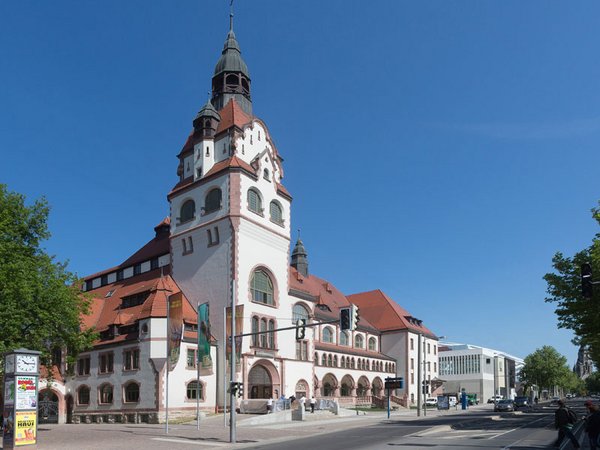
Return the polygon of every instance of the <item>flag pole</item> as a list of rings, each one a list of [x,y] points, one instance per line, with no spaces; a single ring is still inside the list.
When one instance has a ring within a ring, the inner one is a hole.
[[[165,410],[166,417],[165,424],[165,431],[167,435],[169,432],[169,419],[168,415],[169,403],[169,362],[170,358],[169,333],[169,328],[170,306],[170,300],[167,295],[167,306],[166,337],[167,337],[166,341],[167,355],[165,369],[166,367],[166,390],[165,401],[166,405]]]
[[[197,308],[197,337],[196,362],[197,371],[196,390],[196,396],[197,418],[197,430],[200,430],[200,414],[199,405],[200,383],[200,332],[200,306],[198,303]]]

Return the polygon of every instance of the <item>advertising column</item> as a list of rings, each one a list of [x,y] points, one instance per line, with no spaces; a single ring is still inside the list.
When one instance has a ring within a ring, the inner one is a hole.
[[[39,362],[39,352],[23,349],[18,349],[5,355],[5,373],[4,392],[5,400],[3,414],[3,449],[13,449],[19,447],[35,448],[37,442],[38,394]]]

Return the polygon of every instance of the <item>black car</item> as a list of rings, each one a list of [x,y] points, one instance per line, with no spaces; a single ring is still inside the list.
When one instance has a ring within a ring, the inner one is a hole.
[[[514,405],[515,409],[519,408],[523,408],[531,406],[529,398],[525,396],[516,396],[514,400]]]
[[[501,400],[496,403],[494,409],[495,412],[510,412],[514,411],[514,404],[512,400],[511,400],[505,399],[507,400]]]

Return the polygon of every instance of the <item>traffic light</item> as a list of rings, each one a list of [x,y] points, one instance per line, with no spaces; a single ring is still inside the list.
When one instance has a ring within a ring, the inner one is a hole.
[[[340,311],[340,326],[341,330],[350,330],[351,328],[351,308],[341,308]]]
[[[237,385],[238,385],[237,394],[238,397],[243,397],[244,393],[244,385],[242,382],[238,382]]]
[[[593,294],[592,269],[590,263],[585,263],[581,265],[581,282],[582,296],[585,298],[591,298]]]
[[[296,322],[296,340],[301,340],[305,339],[305,331],[306,319],[298,319]]]
[[[359,317],[359,310],[357,306],[352,304],[351,309],[351,321],[350,319],[351,325],[351,330],[356,330],[358,325]]]
[[[234,381],[230,382],[230,388],[229,392],[233,394],[234,395],[236,395],[238,388],[238,383]]]

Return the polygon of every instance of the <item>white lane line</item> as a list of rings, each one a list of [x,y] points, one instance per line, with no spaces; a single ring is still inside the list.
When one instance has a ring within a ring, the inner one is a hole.
[[[181,439],[163,438],[152,438],[152,440],[162,441],[166,442],[181,443],[191,445],[209,446],[218,447],[226,447],[230,445],[229,443],[216,442],[200,441],[185,440]]]
[[[543,420],[547,420],[547,417],[543,417],[530,422],[529,422],[521,426],[507,431],[499,434],[492,438],[498,437],[508,433],[525,427],[540,421]],[[519,440],[509,445],[502,448],[502,450],[509,450],[511,446],[513,446],[517,443],[524,439],[519,439]]]

